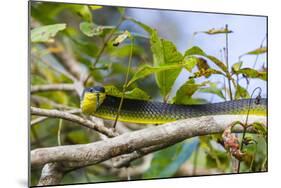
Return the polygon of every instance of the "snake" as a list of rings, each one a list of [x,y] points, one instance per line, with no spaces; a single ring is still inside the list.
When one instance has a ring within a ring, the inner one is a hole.
[[[124,98],[119,112],[118,111],[121,99],[121,97],[106,94],[104,86],[94,86],[84,89],[81,99],[81,111],[87,115],[93,115],[100,118],[111,120],[115,120],[118,113],[118,121],[131,123],[146,124],[161,124],[194,117],[218,115],[231,115],[250,114],[248,115],[266,116],[267,112],[267,99],[259,97],[256,98],[242,99],[213,103],[190,105],[172,104],[161,102],[143,100],[127,98]]]

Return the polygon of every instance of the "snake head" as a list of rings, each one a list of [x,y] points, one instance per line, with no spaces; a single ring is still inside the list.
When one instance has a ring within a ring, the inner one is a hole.
[[[105,92],[105,88],[101,86],[95,86],[93,87],[92,87],[84,89],[81,99],[81,108],[83,113],[88,114],[93,114],[98,108],[102,103],[104,100],[106,96]]]

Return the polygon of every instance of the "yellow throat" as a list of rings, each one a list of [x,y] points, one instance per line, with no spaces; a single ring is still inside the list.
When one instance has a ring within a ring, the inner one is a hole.
[[[84,114],[88,114],[89,115],[93,114],[102,103],[104,100],[106,96],[105,93],[97,93],[85,92],[82,100],[80,106],[81,104],[81,109]]]

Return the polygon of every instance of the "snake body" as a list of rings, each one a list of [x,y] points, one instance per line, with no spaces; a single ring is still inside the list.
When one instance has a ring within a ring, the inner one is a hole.
[[[190,118],[195,117],[212,115],[245,114],[250,113],[248,114],[261,115],[266,115],[267,99],[261,98],[263,99],[245,99],[229,101],[217,103],[208,104],[192,105],[180,105],[157,102],[129,99],[124,99],[119,115],[118,121],[129,122],[147,124],[160,124],[178,120]],[[113,96],[106,95],[106,96],[102,103],[93,113],[93,115],[106,119],[114,120],[117,114],[118,108],[121,98]]]

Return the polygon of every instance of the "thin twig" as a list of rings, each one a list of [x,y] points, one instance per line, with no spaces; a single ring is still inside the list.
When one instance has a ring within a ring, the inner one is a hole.
[[[131,45],[129,58],[128,63],[126,75],[125,80],[123,87],[121,100],[120,101],[117,113],[113,126],[114,130],[116,128],[116,124],[119,117],[119,116],[122,106],[125,94],[127,87],[129,74],[131,66],[132,56],[133,53],[134,39],[135,38],[131,37]]]
[[[117,31],[124,20],[124,19],[122,16],[118,23],[116,27],[110,32],[108,36],[104,41],[102,46],[98,53],[92,68],[95,69],[95,68],[101,57],[105,49],[108,44],[108,43],[111,39],[114,33]],[[83,81],[83,85],[86,86],[87,83],[91,76],[91,74],[87,74],[89,75],[85,77],[87,78]]]
[[[248,105],[248,109],[246,118],[243,128],[243,132],[241,140],[240,151],[243,152],[243,146],[244,146],[243,142],[245,138],[247,130],[249,126],[248,127],[249,115],[250,111],[251,103],[253,99],[252,100],[253,95],[255,92],[255,91],[259,89],[259,92],[258,97],[260,97],[262,90],[260,87],[256,87],[258,88],[255,88],[251,95],[251,98]],[[237,173],[240,173],[241,160],[238,161]]]
[[[228,53],[229,55],[228,48],[228,32],[225,33],[226,38],[225,40],[226,44],[225,51],[225,59],[228,72],[229,70],[229,66]],[[230,100],[233,100],[233,98],[231,84],[229,77],[228,80],[229,90]],[[228,30],[228,26],[226,23],[225,28],[227,30]]]
[[[50,117],[45,116],[47,117],[42,116],[44,117],[39,117],[35,119],[32,120],[30,124],[32,126],[33,126],[44,121],[48,119]],[[80,109],[74,109],[66,111],[67,112],[71,114],[76,114],[81,112]]]
[[[56,103],[55,101],[51,100],[48,98],[36,95],[32,95],[31,97],[31,101],[33,101],[36,105],[39,104],[45,103],[46,104],[50,105],[54,108],[61,110],[72,110],[76,109],[77,111],[77,108],[69,106],[62,104]]]
[[[31,94],[33,94],[38,92],[55,91],[75,91],[74,85],[72,84],[48,84],[44,85],[35,85],[31,86],[31,92],[30,90]]]

